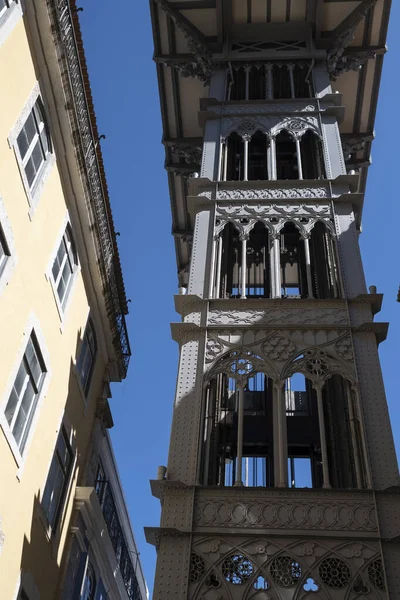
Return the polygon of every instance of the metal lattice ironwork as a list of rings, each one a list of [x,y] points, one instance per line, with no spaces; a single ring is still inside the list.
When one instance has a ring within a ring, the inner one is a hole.
[[[131,560],[131,554],[128,549],[123,533],[112,492],[108,483],[102,488],[96,486],[96,491],[99,497],[102,509],[103,515],[116,557],[121,575],[123,579],[128,596],[130,600],[142,600],[139,584],[135,573],[135,569]]]
[[[333,556],[332,558],[327,558],[322,561],[319,567],[319,573],[322,581],[329,587],[336,589],[345,587],[349,582],[351,577],[350,570],[346,563],[342,560]]]
[[[89,190],[88,199],[88,204],[93,216],[95,229],[98,235],[98,245],[97,250],[99,261],[99,268],[102,276],[108,316],[113,334],[113,344],[118,356],[119,374],[122,379],[126,376],[130,355],[130,348],[125,320],[126,308],[126,300],[117,279],[117,273],[119,261],[110,210],[104,189],[97,151],[98,140],[94,134],[79,54],[78,46],[74,28],[73,16],[71,11],[70,0],[48,0],[48,4],[53,8],[53,13],[56,17],[56,29],[63,47],[63,52],[67,67],[67,73],[73,99],[73,107],[78,129],[75,136],[81,149],[79,158],[81,169],[86,179],[87,186]]]
[[[379,559],[370,563],[368,567],[368,577],[373,586],[380,590],[384,590],[384,578],[382,561]]]
[[[230,583],[237,585],[241,585],[247,582],[253,574],[254,568],[252,562],[246,557],[240,554],[232,555],[226,558],[222,564],[222,572],[225,579]]]
[[[286,588],[294,586],[301,579],[302,571],[300,564],[289,556],[278,556],[271,562],[270,571],[271,576],[274,582],[281,586]]]
[[[197,582],[203,576],[205,569],[205,563],[203,559],[197,554],[193,553],[191,556],[190,573],[190,580],[193,582]]]

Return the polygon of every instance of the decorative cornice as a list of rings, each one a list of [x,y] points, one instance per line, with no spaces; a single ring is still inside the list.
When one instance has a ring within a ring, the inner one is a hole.
[[[188,146],[176,145],[172,145],[171,150],[174,155],[179,158],[183,158],[185,163],[190,165],[194,164],[199,165],[201,164],[202,152],[202,148],[199,146],[194,146],[186,145]]]
[[[193,54],[193,61],[181,63],[177,63],[167,60],[165,64],[174,68],[184,77],[194,77],[204,82],[205,85],[209,84],[212,72],[212,54],[207,47],[206,43],[206,39],[179,11],[175,9],[165,0],[154,0],[166,13],[171,18],[175,25],[182,33],[185,39],[190,53]]]
[[[375,57],[375,52],[368,50],[363,51],[353,54],[344,56],[345,50],[354,39],[356,29],[362,20],[375,5],[378,0],[363,0],[331,34],[332,46],[327,55],[327,61],[328,71],[333,81],[342,73],[352,70],[359,70],[362,64],[370,58]]]
[[[75,147],[88,199],[88,204],[94,223],[93,232],[97,239],[98,265],[103,285],[103,291],[113,339],[113,344],[117,357],[118,377],[125,378],[131,352],[125,318],[128,311],[117,244],[108,192],[93,103],[75,0],[46,0],[52,24],[52,29],[56,46],[69,76],[63,79],[67,102],[74,135]]]

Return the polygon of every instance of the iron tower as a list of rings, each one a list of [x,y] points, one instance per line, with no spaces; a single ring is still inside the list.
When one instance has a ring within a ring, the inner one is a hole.
[[[232,0],[150,0],[173,220],[180,291],[174,301],[183,321],[172,325],[172,335],[181,348],[168,464],[151,486],[163,505],[160,527],[147,529],[147,538],[157,546],[158,555],[154,599],[227,600],[383,599],[400,597],[399,476],[378,355],[377,344],[386,338],[387,324],[373,322],[383,299],[372,285],[367,293],[358,240],[390,5],[388,0],[341,1],[337,0]]]

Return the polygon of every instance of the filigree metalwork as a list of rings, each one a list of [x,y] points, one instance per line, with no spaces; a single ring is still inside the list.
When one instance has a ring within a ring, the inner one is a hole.
[[[234,350],[220,359],[211,370],[208,376],[211,378],[218,373],[224,373],[233,379],[241,383],[243,383],[256,372],[271,373],[271,366],[259,356],[250,351],[242,349]]]
[[[322,561],[319,567],[319,574],[323,582],[329,587],[336,589],[343,588],[349,583],[351,576],[350,569],[344,561],[335,557],[327,558]]]
[[[340,375],[351,382],[354,382],[355,377],[354,372],[347,362],[341,359],[336,359],[330,355],[323,348],[316,347],[308,349],[299,357],[290,364],[285,370],[284,376],[288,377],[295,373],[301,373],[314,382],[322,382],[328,379],[335,374]]]
[[[350,337],[345,337],[340,339],[339,339],[337,343],[335,345],[335,349],[337,353],[342,359],[347,360],[353,360],[354,357],[352,347],[351,341]]]
[[[205,571],[205,561],[198,554],[192,553],[191,558],[190,568],[190,572],[189,577],[192,582],[196,582],[200,580],[203,575]]]
[[[207,340],[205,358],[208,363],[214,360],[223,352],[224,348],[223,343],[216,339],[212,338]]]
[[[270,574],[274,582],[283,587],[287,588],[292,587],[298,583],[302,575],[302,570],[300,564],[290,556],[280,556],[273,559],[270,566]]]
[[[289,338],[284,337],[282,336],[276,335],[269,338],[262,344],[262,352],[269,358],[273,360],[285,360],[289,359],[292,354],[296,351],[296,348]]]
[[[217,199],[222,200],[231,199],[238,200],[242,199],[246,200],[259,199],[261,200],[266,199],[286,199],[309,198],[327,198],[329,195],[329,191],[327,187],[317,186],[315,187],[305,187],[297,188],[293,187],[287,188],[245,189],[220,189],[217,193]]]
[[[380,590],[384,590],[384,578],[382,561],[379,559],[371,562],[368,567],[368,577],[373,586]]]
[[[230,583],[234,585],[242,585],[248,581],[252,575],[254,570],[254,567],[252,563],[248,558],[241,554],[235,554],[226,558],[223,562],[221,567],[224,578]]]

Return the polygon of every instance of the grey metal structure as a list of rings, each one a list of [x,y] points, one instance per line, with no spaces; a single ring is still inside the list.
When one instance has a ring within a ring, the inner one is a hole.
[[[400,515],[399,475],[377,349],[386,336],[387,324],[373,322],[383,299],[373,286],[367,292],[358,243],[363,201],[390,7],[390,0],[175,0],[150,0],[160,92],[180,290],[174,301],[183,321],[172,325],[172,334],[181,349],[168,464],[151,486],[163,505],[160,528],[147,528],[147,539],[157,546],[158,555],[154,599],[232,600],[379,599],[400,597]]]

